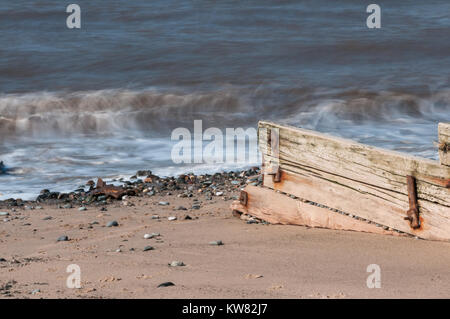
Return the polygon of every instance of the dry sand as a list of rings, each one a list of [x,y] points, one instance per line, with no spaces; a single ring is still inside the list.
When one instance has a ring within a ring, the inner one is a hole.
[[[43,209],[9,211],[11,220],[7,222],[0,221],[0,258],[7,260],[0,263],[0,298],[383,298],[450,297],[450,243],[427,241],[408,238],[292,226],[252,224],[231,216],[230,202],[218,196],[211,201],[203,202],[201,209],[184,211],[174,210],[180,205],[192,207],[193,198],[178,198],[175,194],[170,196],[134,197],[129,200],[134,206],[126,207],[117,202],[108,206],[105,213],[97,207],[90,207],[85,211],[44,206]],[[66,266],[77,263],[81,269],[82,289],[66,288]],[[366,271],[368,264],[378,264],[381,268],[381,288],[369,289],[365,283],[370,274]],[[144,233],[160,232],[160,238],[144,239]],[[187,265],[180,267],[169,267],[168,262],[182,261]],[[172,281],[176,286],[157,288],[159,283]],[[224,246],[208,245],[213,240],[223,240]],[[104,227],[112,219],[119,223],[118,227]],[[67,235],[70,241],[56,242],[60,235]],[[178,216],[178,221],[168,221],[167,216]],[[170,202],[169,206],[157,205],[162,200]],[[182,220],[187,213],[193,220]],[[154,250],[142,251],[149,244]],[[160,216],[159,221],[151,218],[156,214]],[[47,216],[52,216],[52,220],[42,220]],[[88,226],[96,220],[98,224]]]

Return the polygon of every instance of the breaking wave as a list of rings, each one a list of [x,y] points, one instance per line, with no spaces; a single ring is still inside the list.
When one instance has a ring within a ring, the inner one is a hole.
[[[230,88],[213,91],[194,92],[170,91],[150,89],[146,90],[106,90],[79,92],[49,92],[22,94],[7,94],[0,96],[0,134],[3,139],[14,137],[39,137],[57,134],[64,136],[83,134],[105,135],[126,131],[157,134],[164,134],[180,126],[191,126],[194,119],[202,119],[210,126],[226,127],[253,126],[261,119],[268,119],[325,131],[334,131],[335,128],[354,125],[387,125],[391,123],[401,123],[418,124],[450,120],[450,89],[420,95],[403,92],[389,91],[376,92],[357,90],[340,91],[300,88],[273,88],[261,87],[253,90]]]

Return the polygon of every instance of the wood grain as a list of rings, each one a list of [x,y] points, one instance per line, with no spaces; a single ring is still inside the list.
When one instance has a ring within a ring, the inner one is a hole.
[[[291,198],[286,195],[280,194],[267,188],[253,186],[249,185],[244,189],[248,194],[248,202],[246,206],[241,205],[238,201],[234,202],[231,206],[232,209],[267,221],[273,224],[296,225],[343,230],[349,230],[381,234],[400,235],[396,232],[387,230],[372,224],[346,216],[328,209],[316,206],[297,200]]]
[[[264,176],[264,186],[272,188],[371,220],[384,225],[428,239],[450,240],[450,168],[435,161],[361,144],[350,140],[334,137],[308,130],[266,122],[259,122],[259,142],[264,161],[264,167],[279,165],[283,173],[281,183],[273,183],[270,175]],[[409,207],[406,176],[415,176],[417,183],[417,192],[422,228],[415,230],[410,228],[409,223],[403,219]],[[267,137],[269,130],[274,127],[279,130],[279,158],[273,158]]]

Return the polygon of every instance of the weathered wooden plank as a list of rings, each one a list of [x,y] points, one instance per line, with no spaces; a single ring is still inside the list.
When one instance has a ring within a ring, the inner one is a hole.
[[[270,175],[266,175],[264,179],[264,186],[277,190],[339,210],[355,215],[374,222],[383,225],[426,239],[450,241],[450,216],[448,208],[434,203],[425,202],[419,200],[419,205],[421,225],[420,229],[412,229],[408,221],[404,219],[408,206],[408,197],[404,195],[403,201],[397,198],[390,197],[388,193],[384,194],[379,190],[366,191],[369,189],[357,188],[358,185],[349,185],[344,182],[331,182],[323,175],[318,177],[307,171],[302,174],[289,172],[282,163],[283,170],[282,171],[281,182],[274,184]],[[381,196],[372,195],[377,191]]]
[[[397,232],[386,230],[375,225],[334,212],[328,209],[308,204],[298,200],[293,199],[287,196],[266,188],[258,187],[249,185],[244,189],[248,194],[248,201],[246,206],[242,205],[237,201],[231,205],[231,209],[265,220],[273,224],[298,225],[343,230],[349,230],[382,234],[399,235]]]
[[[300,167],[305,170],[310,169],[320,172],[325,172],[372,187],[407,195],[406,175],[411,175],[417,179],[417,188],[418,198],[450,207],[450,167],[441,165],[436,161],[420,158],[397,152],[382,149],[308,130],[266,122],[260,122],[259,139],[261,152],[266,160],[277,160],[270,158],[270,148],[267,144],[267,129],[275,128],[279,129],[279,154],[281,167],[287,163],[293,166]],[[270,166],[266,161],[265,165]]]
[[[440,164],[450,166],[450,123],[439,123],[438,127],[439,141],[439,150]]]
[[[270,167],[272,163],[279,165],[283,173],[281,183],[273,183],[271,175],[266,175],[264,179],[265,186],[331,207],[423,238],[439,240],[450,240],[450,168],[433,161],[373,147],[311,131],[267,122],[260,122],[259,141],[265,167]],[[406,176],[416,176],[419,208],[422,224],[421,228],[414,230],[404,218],[409,207]],[[268,144],[269,136],[268,131],[273,127],[277,128],[279,137],[279,158],[274,157]]]

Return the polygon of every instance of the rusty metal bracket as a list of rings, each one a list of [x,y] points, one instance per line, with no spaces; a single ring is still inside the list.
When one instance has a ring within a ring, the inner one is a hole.
[[[278,167],[276,171],[277,172],[272,172],[267,174],[272,176],[272,179],[274,183],[278,183],[281,182],[282,173],[280,167]]]
[[[239,198],[240,204],[244,205],[242,206],[247,206],[248,200],[248,193],[246,191],[242,191],[240,192],[240,196]]]
[[[409,220],[411,228],[415,229],[420,228],[419,210],[418,205],[417,199],[416,180],[413,176],[407,176],[407,185],[409,204],[409,209],[407,212],[407,217],[403,218],[406,220]]]

